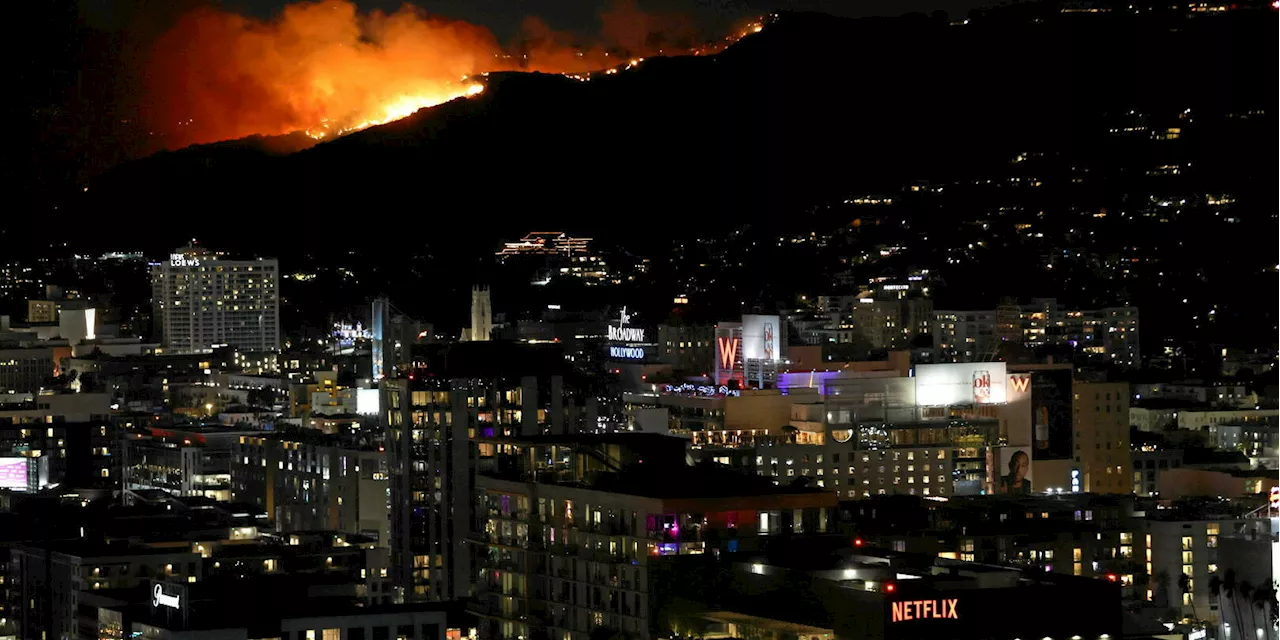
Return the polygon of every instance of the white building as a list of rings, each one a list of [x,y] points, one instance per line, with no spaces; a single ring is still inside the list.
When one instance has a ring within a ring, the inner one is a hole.
[[[229,345],[246,351],[278,351],[280,347],[278,261],[271,259],[241,260],[225,260],[206,250],[188,247],[170,255],[167,261],[152,265],[153,308],[155,322],[160,331],[165,351],[169,353],[195,353],[209,350],[218,345]]]

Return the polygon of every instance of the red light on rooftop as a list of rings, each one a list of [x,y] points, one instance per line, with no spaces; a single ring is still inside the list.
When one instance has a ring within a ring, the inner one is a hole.
[[[895,592],[897,586],[893,583],[887,583],[885,586],[885,592],[890,593]]]

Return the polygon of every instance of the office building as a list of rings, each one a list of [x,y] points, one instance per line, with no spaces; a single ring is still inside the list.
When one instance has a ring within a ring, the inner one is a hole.
[[[175,251],[167,260],[151,266],[153,317],[166,353],[200,353],[224,345],[247,351],[276,352],[280,350],[279,283],[278,261],[271,259],[241,260],[225,259],[205,249],[186,247]]]
[[[47,386],[60,370],[55,361],[55,349],[48,347],[38,348],[8,349],[0,349],[0,393],[34,393]]]
[[[214,426],[156,427],[144,422],[140,427],[124,435],[121,442],[121,463],[124,470],[125,500],[129,503],[140,492],[161,491],[176,497],[202,496],[214,500],[228,501],[232,499],[231,471],[233,458],[233,447],[241,436],[257,434],[255,429],[239,429]]]
[[[390,544],[389,533],[388,474],[386,454],[371,444],[363,444],[354,438],[326,435],[310,429],[294,429],[285,432],[241,435],[233,446],[231,458],[231,496],[233,500],[247,502],[263,508],[282,531],[329,530],[362,534],[386,547]]]
[[[175,496],[205,496],[205,487],[203,465],[203,444],[180,439],[168,439],[160,437],[147,437],[134,434],[122,440],[122,449],[124,488],[127,492],[163,491]]]

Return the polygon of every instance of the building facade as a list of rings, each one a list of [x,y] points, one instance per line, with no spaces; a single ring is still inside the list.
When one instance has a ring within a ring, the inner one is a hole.
[[[276,352],[280,350],[279,296],[279,264],[275,259],[228,260],[202,249],[189,247],[175,251],[166,261],[151,266],[153,317],[166,353],[194,353],[211,350],[220,344],[247,351]]]
[[[231,465],[231,499],[251,503],[264,508],[281,531],[327,530],[357,533],[373,539],[383,546],[390,546],[387,454],[372,446],[362,446],[306,429],[300,429],[285,433],[270,433],[240,436],[232,446]]]
[[[1139,309],[1132,306],[1110,307],[1094,310],[1064,310],[1055,299],[1037,299],[1026,305],[1007,305],[992,311],[964,311],[936,310],[933,324],[934,346],[939,349],[944,359],[962,362],[977,360],[990,355],[1005,341],[1015,341],[1029,348],[1048,346],[1068,346],[1091,361],[1113,364],[1125,368],[1138,368],[1142,366],[1139,327]]]

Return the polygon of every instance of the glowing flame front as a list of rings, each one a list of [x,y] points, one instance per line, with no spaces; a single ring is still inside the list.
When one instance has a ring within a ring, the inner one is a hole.
[[[703,45],[652,50],[646,43],[658,18],[641,14],[625,0],[609,15],[602,14],[608,43],[579,48],[538,22],[528,27],[535,36],[521,53],[505,52],[486,28],[435,18],[407,5],[393,14],[360,14],[350,0],[323,0],[289,5],[275,20],[262,21],[204,8],[184,16],[154,47],[147,75],[151,87],[153,128],[166,137],[162,144],[169,148],[256,135],[280,135],[300,131],[319,141],[403,118],[419,110],[485,92],[481,78],[496,71],[530,71],[556,73],[581,82],[638,68],[646,59],[637,55],[710,55],[764,28],[763,21],[754,21],[725,39]]]

